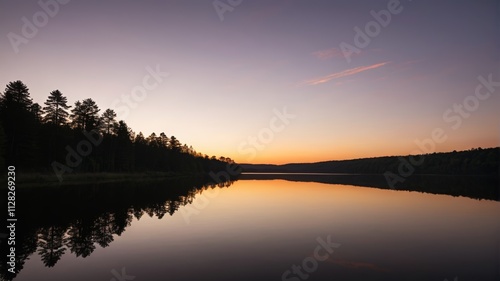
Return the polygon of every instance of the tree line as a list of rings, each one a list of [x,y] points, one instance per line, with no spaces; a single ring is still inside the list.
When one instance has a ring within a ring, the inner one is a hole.
[[[239,164],[244,172],[274,172],[303,173],[307,172],[312,173],[343,173],[366,174],[383,174],[389,171],[398,174],[400,170],[408,171],[413,168],[411,174],[432,174],[455,175],[499,175],[500,155],[500,147],[494,148],[475,148],[463,151],[424,154],[413,157],[420,163],[409,168],[409,155],[405,156],[391,156],[345,160],[339,160],[311,163],[299,163],[279,165]]]
[[[51,91],[42,106],[31,99],[29,88],[20,80],[8,83],[4,92],[0,93],[0,166],[14,165],[18,171],[27,172],[128,172],[155,171],[179,173],[206,173],[224,170],[228,163],[235,163],[231,158],[210,156],[195,151],[192,147],[182,143],[174,136],[168,136],[163,132],[158,135],[154,133],[146,137],[140,132],[136,134],[123,120],[117,120],[117,116],[113,108],[102,111],[92,98],[76,101],[72,106],[68,104],[67,97],[59,90]]]

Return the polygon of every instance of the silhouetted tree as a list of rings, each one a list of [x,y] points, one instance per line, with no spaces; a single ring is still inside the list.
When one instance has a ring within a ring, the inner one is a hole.
[[[32,107],[33,103],[27,86],[20,80],[8,83],[4,93],[0,95],[0,117],[6,136],[6,158],[8,165],[12,165],[21,164],[26,167],[30,167],[34,165],[33,159],[36,155],[34,143],[36,139],[36,118],[32,111]]]
[[[95,220],[95,225],[93,235],[93,240],[97,243],[104,248],[108,246],[114,240],[113,235],[113,225],[114,223],[113,218],[113,214],[108,213],[104,213]]]
[[[119,171],[129,171],[133,170],[134,166],[134,156],[132,140],[132,131],[122,119],[118,123],[116,130],[116,149],[117,151],[116,156],[116,163],[115,165]]]
[[[67,123],[67,119],[69,114],[66,110],[70,108],[67,104],[67,99],[59,90],[55,90],[50,92],[49,96],[44,104],[47,105],[42,109],[45,111],[44,122],[51,123],[55,125],[63,125]]]
[[[139,132],[136,136],[134,140],[134,142],[135,144],[139,144],[146,145],[147,143],[142,132]]]
[[[92,239],[92,232],[94,226],[89,222],[82,219],[79,219],[74,222],[71,225],[68,232],[69,237],[68,237],[66,245],[70,250],[73,253],[78,257],[81,256],[85,258],[91,254],[95,249],[94,241]]]
[[[176,152],[180,152],[181,147],[181,143],[179,142],[175,136],[171,136],[169,143],[169,148],[174,151]]]
[[[117,123],[115,119],[117,115],[116,114],[113,109],[106,109],[102,116],[103,125],[105,133],[109,135],[114,133],[114,130],[117,125]]]
[[[160,134],[160,143],[162,147],[167,148],[170,140],[168,136],[163,132],[161,133]]]
[[[34,118],[37,123],[40,123],[42,119],[42,116],[43,112],[41,107],[38,103],[34,103],[30,106],[29,110],[32,114]]]
[[[160,147],[160,142],[159,142],[157,137],[155,133],[153,131],[147,138],[146,140],[148,145],[152,147]]]
[[[82,104],[79,100],[77,100],[74,105],[73,109],[70,111],[72,112],[70,116],[71,120],[71,126],[74,128],[82,130],[84,129],[85,119],[85,115]]]
[[[126,121],[121,120],[117,123],[116,134],[117,132],[117,137],[124,140],[131,141],[132,134],[131,130],[125,122]]]
[[[43,263],[48,267],[52,267],[59,261],[61,257],[64,253],[66,249],[64,245],[65,241],[65,234],[66,228],[62,227],[52,226],[51,227],[43,228],[39,231],[37,246],[40,248],[38,252],[41,256]]]
[[[89,131],[94,129],[98,129],[100,125],[100,118],[98,114],[100,110],[95,102],[91,98],[87,98],[81,102],[79,101],[75,102],[75,106],[71,111],[72,126],[81,130]]]
[[[9,108],[13,110],[28,110],[32,104],[32,100],[28,88],[22,81],[18,80],[7,84],[4,94],[0,96],[0,108],[4,110]]]

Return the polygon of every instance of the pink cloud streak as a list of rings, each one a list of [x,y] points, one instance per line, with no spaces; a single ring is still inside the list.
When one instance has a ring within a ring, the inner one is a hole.
[[[367,66],[361,66],[353,68],[330,74],[326,76],[321,77],[308,80],[303,83],[303,84],[310,85],[316,85],[328,82],[331,80],[352,75],[372,69],[378,68],[383,66],[389,63],[390,62],[383,62],[381,63],[375,64]]]

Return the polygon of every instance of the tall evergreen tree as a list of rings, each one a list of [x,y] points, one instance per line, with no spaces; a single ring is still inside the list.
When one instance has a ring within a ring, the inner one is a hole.
[[[85,124],[84,115],[84,111],[82,105],[82,104],[78,99],[75,103],[70,115],[71,123],[71,127],[74,128],[82,130],[84,129],[84,122]]]
[[[49,227],[45,227],[41,229],[38,238],[37,245],[39,249],[38,251],[44,264],[48,267],[52,267],[60,260],[61,256],[65,253],[66,249],[64,246],[65,239],[64,237],[66,229],[65,227],[51,226]]]
[[[71,111],[72,126],[79,129],[88,131],[98,129],[100,125],[100,118],[98,114],[100,110],[95,102],[91,98],[87,98],[81,102],[79,101],[75,102],[75,106]]]
[[[58,90],[53,90],[50,94],[44,104],[47,106],[42,109],[45,111],[44,121],[50,123],[57,125],[63,125],[67,123],[67,119],[69,115],[66,110],[70,108],[67,104],[67,98]]]
[[[4,94],[0,96],[0,109],[5,110],[9,109],[13,111],[15,110],[19,111],[20,110],[28,110],[32,104],[32,100],[28,88],[22,81],[18,80],[7,84]]]
[[[158,147],[160,146],[160,142],[159,144],[158,139],[155,133],[153,132],[149,135],[151,136],[148,136],[146,140],[148,145],[151,147]]]
[[[120,120],[117,124],[117,137],[120,139],[127,140],[130,142],[131,142],[132,134],[130,127],[122,120]]]
[[[115,119],[117,115],[116,114],[113,109],[106,109],[104,113],[102,115],[103,128],[105,133],[109,135],[114,133],[117,126],[118,125]]]
[[[0,120],[3,125],[6,137],[6,159],[8,165],[25,164],[28,166],[33,166],[33,158],[35,154],[35,146],[34,148],[36,120],[31,110],[33,103],[27,86],[21,80],[8,83],[4,93],[0,95]]]
[[[43,111],[41,107],[38,103],[34,103],[30,106],[29,111],[30,111],[37,122],[37,123],[41,123],[42,119],[42,117]]]
[[[120,120],[117,125],[116,135],[117,139],[116,146],[117,151],[117,155],[116,159],[117,161],[116,166],[118,170],[123,171],[131,171],[134,167],[134,157],[132,139],[133,134],[131,130],[123,120]]]
[[[161,146],[167,148],[168,146],[169,140],[170,140],[167,135],[163,132],[161,133],[160,134],[160,140]]]
[[[135,144],[146,145],[147,143],[142,132],[139,132],[135,137],[134,142]]]
[[[169,148],[174,151],[179,152],[181,149],[181,144],[174,135],[170,139],[169,144]]]

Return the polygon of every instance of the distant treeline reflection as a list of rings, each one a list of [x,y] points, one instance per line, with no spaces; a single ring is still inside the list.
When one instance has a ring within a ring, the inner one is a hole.
[[[397,190],[401,190],[414,191],[435,194],[445,194],[455,196],[462,196],[477,199],[483,199],[500,201],[499,178],[495,176],[471,176],[437,175],[412,175],[403,182],[399,184]],[[320,183],[350,185],[369,187],[373,187],[383,189],[390,189],[384,175],[378,174],[324,174],[312,173],[308,174],[304,173],[243,173],[238,178],[242,180],[258,180],[281,179],[290,181],[307,182],[316,182]]]
[[[164,181],[154,181],[145,183],[114,183],[61,187],[34,188],[19,190],[17,195],[19,205],[28,206],[18,209],[18,223],[16,227],[16,275],[21,271],[27,258],[34,253],[38,253],[45,266],[54,267],[64,254],[69,252],[79,257],[86,257],[92,254],[97,245],[107,247],[114,239],[113,235],[121,235],[131,223],[134,217],[138,219],[145,215],[162,219],[166,214],[173,215],[181,207],[192,203],[197,195],[208,189],[229,187],[233,182],[229,181],[216,184],[211,183],[207,184],[207,178],[191,179],[180,179]],[[7,265],[5,259],[8,253],[8,243],[0,243],[1,254],[4,260],[0,264],[0,279],[5,280],[12,280],[15,276],[7,271]]]

